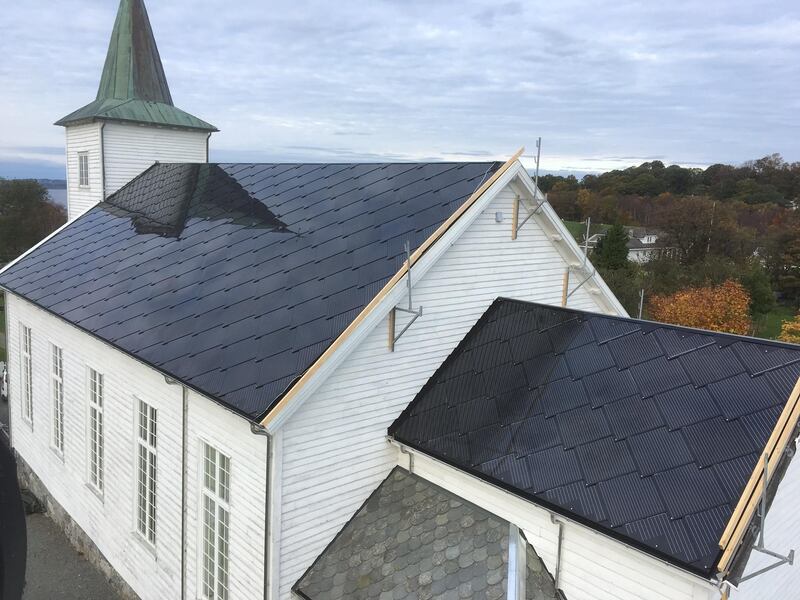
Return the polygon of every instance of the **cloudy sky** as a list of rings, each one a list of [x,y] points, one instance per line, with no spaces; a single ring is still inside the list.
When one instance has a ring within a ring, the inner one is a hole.
[[[212,139],[212,161],[315,161],[503,158],[525,144],[530,165],[537,136],[543,137],[542,169],[553,171],[597,171],[655,159],[689,165],[744,161],[778,151],[791,161],[800,160],[800,6],[796,0],[761,2],[729,0],[627,2],[623,0],[523,2],[420,0],[321,1],[229,0],[147,0],[149,14],[176,105],[220,127]],[[63,130],[51,123],[94,98],[117,6],[116,0],[0,0],[0,176],[60,177],[63,172]]]

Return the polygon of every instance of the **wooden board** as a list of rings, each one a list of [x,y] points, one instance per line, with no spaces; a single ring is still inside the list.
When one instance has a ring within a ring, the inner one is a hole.
[[[775,473],[785,450],[791,440],[800,416],[800,380],[798,380],[766,444],[761,458],[753,471],[749,480],[719,541],[723,553],[718,565],[718,570],[723,573],[727,573],[733,558],[757,510],[763,491],[770,481],[764,481],[763,464],[763,454],[768,456],[767,466],[769,474]]]
[[[410,258],[348,326],[327,349],[306,371],[284,395],[261,421],[261,425],[266,427],[277,416],[319,369],[326,360],[330,357],[377,306],[389,292],[402,278],[410,267],[414,265],[435,242],[444,235],[457,220],[518,160],[524,151],[523,146],[486,181],[441,225],[412,253]]]

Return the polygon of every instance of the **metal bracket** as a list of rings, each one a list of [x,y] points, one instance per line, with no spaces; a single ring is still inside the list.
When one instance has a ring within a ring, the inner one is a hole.
[[[579,284],[570,291],[566,293],[565,300],[568,299],[576,292],[586,283],[592,278],[596,275],[596,269],[593,268],[591,272],[582,280],[581,280]],[[572,268],[569,266],[568,270]]]
[[[519,206],[522,201],[519,195],[516,195],[514,200],[512,222],[512,234],[511,239],[515,240],[519,232],[526,222],[539,213],[543,206],[547,201],[547,195],[545,194],[543,199],[531,210],[526,204],[522,203],[528,214],[520,224],[519,219]],[[534,188],[536,197],[534,200],[538,199],[539,193],[538,183],[539,173],[539,167],[541,151],[541,136],[536,141],[537,152],[535,160],[536,168],[534,178]]]
[[[407,240],[404,245],[407,258],[406,262],[407,266],[407,274],[408,308],[398,307],[394,307],[391,312],[389,318],[389,349],[393,352],[397,342],[410,327],[423,313],[423,308],[421,305],[416,311],[413,307],[412,294],[411,263],[410,242]],[[395,334],[396,313],[398,311],[413,315],[410,321],[401,329],[399,333]]]
[[[519,195],[516,195],[514,201],[512,223],[512,240],[516,239],[519,232],[527,221],[539,213],[544,204],[547,202],[547,196],[542,200],[531,210],[521,199]],[[522,222],[519,222],[519,207],[521,203],[524,206],[528,214],[527,215]]]
[[[777,553],[766,548],[764,544],[764,538],[767,510],[767,495],[769,480],[769,457],[768,453],[764,453],[763,458],[763,478],[764,484],[762,487],[761,498],[759,510],[760,520],[760,525],[758,542],[753,546],[753,550],[777,559],[775,562],[754,572],[740,578],[739,583],[756,577],[773,569],[786,564],[792,565],[794,561],[795,550],[792,548],[787,556]]]

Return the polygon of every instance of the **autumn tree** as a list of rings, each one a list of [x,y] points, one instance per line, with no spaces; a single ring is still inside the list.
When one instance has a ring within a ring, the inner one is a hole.
[[[778,339],[782,341],[796,344],[800,344],[800,313],[797,314],[794,319],[784,321],[781,328],[781,332]]]
[[[716,331],[746,335],[751,329],[751,322],[749,314],[750,298],[745,288],[737,281],[726,281],[720,285],[686,289],[670,295],[653,296],[649,302],[649,314],[655,320],[667,323]]]

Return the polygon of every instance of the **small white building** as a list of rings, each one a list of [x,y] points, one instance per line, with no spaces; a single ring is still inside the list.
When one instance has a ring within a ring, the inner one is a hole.
[[[767,479],[776,517],[775,553],[788,552],[800,529],[791,513],[791,493],[798,480],[787,457],[800,414],[800,351],[795,347],[630,320],[514,155],[506,163],[210,164],[190,158],[166,165],[156,145],[143,172],[95,204],[0,272],[7,308],[11,436],[25,482],[44,500],[49,512],[130,596],[152,599],[429,598],[718,599],[755,567],[751,560],[761,481]],[[797,585],[797,569],[784,565],[742,584],[741,599],[767,598]],[[153,40],[141,1],[122,0],[115,32]],[[123,125],[118,151],[140,143],[137,128]],[[180,141],[188,130],[165,127],[157,134]],[[69,180],[80,181],[81,162],[68,160]],[[89,125],[119,125],[113,116]],[[766,478],[759,456],[768,454]]]

